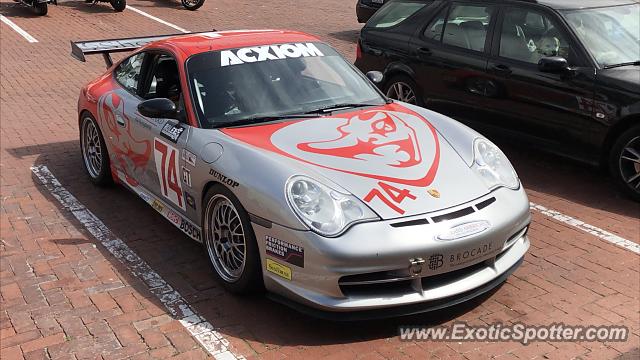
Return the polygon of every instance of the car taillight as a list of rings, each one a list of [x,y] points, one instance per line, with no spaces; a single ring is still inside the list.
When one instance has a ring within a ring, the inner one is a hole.
[[[356,58],[359,59],[361,58],[362,54],[361,46],[360,44],[360,40],[358,40],[357,43],[356,54]]]

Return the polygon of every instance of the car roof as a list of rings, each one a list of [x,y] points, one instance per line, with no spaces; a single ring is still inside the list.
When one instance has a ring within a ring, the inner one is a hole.
[[[187,57],[198,53],[228,49],[276,44],[282,43],[303,42],[316,42],[320,40],[317,37],[301,32],[285,30],[243,30],[219,31],[181,35],[157,41],[149,45],[149,47],[167,47],[177,49],[184,53]]]
[[[623,5],[630,4],[638,4],[638,0],[517,0],[516,2],[521,1],[519,2],[535,3],[550,7],[551,8],[560,10],[575,9],[591,8],[613,6]]]

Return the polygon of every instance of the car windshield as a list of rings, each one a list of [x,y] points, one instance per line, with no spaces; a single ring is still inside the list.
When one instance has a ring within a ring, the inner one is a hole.
[[[196,114],[203,128],[215,128],[247,124],[303,115],[334,107],[354,107],[362,105],[380,105],[385,103],[385,99],[366,78],[359,73],[328,45],[320,43],[291,43],[207,52],[195,55],[187,60],[187,69],[190,89]]]
[[[569,23],[590,53],[602,67],[635,62],[640,60],[640,27],[639,23],[640,15],[640,4],[631,4],[620,6],[595,8],[576,10],[565,10],[564,14]]]

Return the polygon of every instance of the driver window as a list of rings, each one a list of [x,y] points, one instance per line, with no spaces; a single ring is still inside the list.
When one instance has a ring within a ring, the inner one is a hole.
[[[158,54],[153,58],[152,62],[148,68],[148,75],[142,92],[145,99],[163,98],[167,98],[173,101],[176,105],[178,113],[178,120],[182,122],[186,122],[186,115],[184,111],[184,103],[177,63],[172,56],[165,54]]]
[[[180,99],[182,94],[181,89],[177,64],[173,57],[165,54],[156,55],[156,56],[150,67],[149,72],[150,76],[147,81],[148,81],[147,88],[143,96],[146,99],[161,98],[168,98],[172,100],[177,104]]]
[[[505,13],[501,33],[499,56],[506,58],[521,61],[532,64],[537,64],[539,60],[545,57],[553,57],[558,56],[570,60],[570,44],[565,36],[550,18],[546,15],[537,11],[533,10],[514,8],[508,8]]]

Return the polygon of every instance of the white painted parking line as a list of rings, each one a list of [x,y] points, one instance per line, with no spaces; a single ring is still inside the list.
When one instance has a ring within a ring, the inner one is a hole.
[[[189,31],[176,25],[159,18],[145,12],[129,5],[127,5],[126,8],[135,12],[141,15],[156,21],[173,28],[179,31],[184,33],[188,33]]]
[[[530,207],[531,209],[539,212],[544,215],[588,233],[608,242],[624,248],[637,254],[640,254],[640,244],[631,241],[584,222],[559,212],[534,203],[530,203]]]
[[[76,199],[69,191],[64,188],[46,166],[35,166],[30,168],[38,178],[47,191],[55,197],[66,210],[70,211],[77,220],[115,257],[136,277],[143,281],[164,306],[215,359],[221,360],[244,359],[241,355],[234,354],[229,348],[229,342],[204,318],[195,312],[181,295],[175,290],[125,243],[111,232],[102,221]]]
[[[6,24],[23,37],[30,43],[36,43],[39,41],[36,39],[9,19],[2,15],[0,15],[0,21],[1,21]]]

